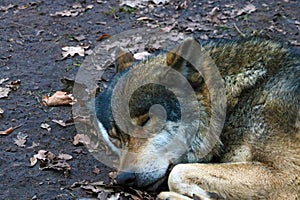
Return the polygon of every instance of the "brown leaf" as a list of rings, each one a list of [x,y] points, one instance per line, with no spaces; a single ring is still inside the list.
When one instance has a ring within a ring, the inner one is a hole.
[[[52,169],[62,171],[67,171],[71,170],[71,167],[66,161],[72,158],[70,157],[73,157],[67,154],[61,154],[58,156],[49,151],[41,150],[39,150],[39,152],[33,156],[34,157],[30,159],[30,162],[34,164],[35,160],[36,159],[41,161],[40,164],[40,169],[43,170],[48,169]]]
[[[85,144],[89,144],[90,142],[89,137],[87,135],[83,134],[76,134],[74,137],[73,145],[74,143],[74,145]]]
[[[19,132],[17,136],[17,139],[14,139],[15,142],[14,142],[17,146],[21,147],[25,147],[26,146],[25,144],[27,140],[28,135],[25,134],[21,132]]]
[[[247,5],[243,8],[239,10],[237,10],[233,17],[237,17],[244,14],[249,14],[255,11],[256,11],[256,7],[252,4],[249,4]]]
[[[0,87],[0,99],[3,98],[9,97],[8,96],[8,95],[11,90],[12,89],[8,88]]]
[[[7,135],[11,133],[16,129],[22,126],[23,125],[18,125],[20,126],[12,127],[11,127],[3,131],[0,131],[0,135]]]
[[[93,173],[98,174],[100,173],[100,169],[96,167],[93,169]]]
[[[35,166],[38,160],[37,158],[33,157],[31,157],[30,160],[30,167],[31,167]]]
[[[42,100],[44,106],[52,106],[69,105],[74,105],[76,101],[72,94],[65,92],[61,91],[57,91],[56,93],[49,97],[50,96],[44,96]]]
[[[11,89],[15,91],[16,90],[20,87],[21,83],[21,80],[18,80],[10,82],[7,86],[6,84],[6,87]]]
[[[46,160],[46,153],[49,151],[43,150],[39,150],[37,154],[34,155],[34,158],[41,160]]]
[[[64,154],[62,153],[58,155],[57,158],[64,160],[69,160],[73,158],[71,155],[67,154]]]
[[[50,125],[46,123],[43,123],[39,126],[44,129],[46,129],[49,133],[51,130],[51,129]]]
[[[104,34],[100,36],[96,41],[101,41],[111,37],[113,37],[109,34]]]
[[[65,127],[69,126],[74,125],[74,120],[72,119],[73,120],[68,120],[65,122],[62,120],[54,120],[56,119],[52,120],[52,122],[56,123],[63,127]]]

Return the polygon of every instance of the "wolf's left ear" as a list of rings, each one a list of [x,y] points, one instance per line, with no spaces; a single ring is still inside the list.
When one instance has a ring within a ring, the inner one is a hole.
[[[174,49],[169,52],[168,53],[166,59],[166,64],[171,67],[178,71],[184,76],[185,76],[190,83],[194,86],[197,86],[203,82],[203,79],[200,73],[196,68],[197,67],[201,65],[201,55],[203,52],[199,45],[198,41],[197,41],[193,38],[187,38],[181,45]],[[196,66],[193,65],[198,65]]]
[[[116,68],[116,72],[119,73],[130,67],[133,63],[134,62],[134,58],[132,54],[131,53],[126,51],[122,48],[118,48],[116,51],[117,57],[115,66]]]

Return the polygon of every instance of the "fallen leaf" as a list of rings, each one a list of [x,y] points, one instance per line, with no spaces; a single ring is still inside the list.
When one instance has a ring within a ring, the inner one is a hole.
[[[74,36],[74,39],[79,42],[80,41],[84,40],[87,38],[83,35],[78,35],[80,36]]]
[[[40,144],[33,141],[31,146],[29,147],[26,148],[28,149],[32,149],[39,146]]]
[[[21,80],[15,80],[17,81],[13,81],[6,85],[6,87],[11,89],[15,91],[16,90],[20,87],[21,83]]]
[[[38,160],[37,158],[33,157],[31,157],[30,160],[30,167],[31,167],[35,166]]]
[[[67,154],[59,154],[61,155],[57,157],[56,155],[49,151],[41,150],[39,150],[37,154],[36,154],[30,159],[30,163],[35,164],[35,159],[40,160],[40,169],[43,170],[48,169],[52,169],[62,171],[66,171],[64,172],[71,170],[71,167],[66,161],[70,159],[71,156]]]
[[[122,6],[126,5],[124,6],[128,6],[134,8],[142,6],[142,5],[147,3],[149,1],[147,0],[121,0],[120,3],[121,1],[120,5]]]
[[[101,41],[111,37],[113,36],[109,34],[104,34],[100,36],[96,41]]]
[[[170,0],[152,0],[153,3],[158,4],[165,4],[170,2]]]
[[[39,150],[38,153],[33,156],[35,158],[41,160],[46,160],[46,153],[49,151],[43,150]]]
[[[119,200],[120,196],[120,193],[115,193],[117,194],[112,194],[111,196],[106,199],[108,200]]]
[[[3,131],[0,131],[0,135],[7,135],[11,133],[18,128],[22,126],[23,125],[18,125],[20,126],[12,127],[11,127]]]
[[[52,106],[69,105],[74,105],[76,101],[72,94],[68,93],[69,92],[57,91],[56,93],[49,97],[50,96],[44,96],[42,100],[44,106]]]
[[[4,112],[4,110],[0,108],[0,118],[3,116]]]
[[[8,88],[0,87],[0,99],[3,98],[9,97],[8,96],[8,95],[11,90],[12,89]]]
[[[129,199],[138,200],[142,199],[145,200],[154,200],[155,198],[150,196],[147,192],[144,192],[136,189],[130,188],[131,187],[125,189],[120,186],[110,184],[106,184],[102,181],[94,182],[84,181],[80,181],[82,182],[76,182],[72,184],[71,188],[74,188],[79,187],[85,190],[90,194],[97,194],[98,198],[101,199],[109,199],[111,200],[120,199],[120,196],[125,196],[129,198]]]
[[[154,19],[149,17],[140,17],[135,20],[139,21],[154,21]]]
[[[180,3],[178,4],[180,5],[176,6],[176,10],[186,9],[188,6],[187,5],[187,1],[184,1]]]
[[[78,15],[79,15],[80,12],[78,10],[72,9],[71,10],[67,10],[55,12],[55,14],[50,14],[50,16],[59,16],[68,17],[72,16],[70,17],[74,17]]]
[[[17,136],[17,139],[14,139],[15,142],[14,142],[17,146],[21,147],[25,147],[26,146],[25,144],[27,140],[28,135],[25,134],[21,132],[19,132]]]
[[[0,6],[0,11],[5,12],[12,8],[16,7],[16,5],[10,4],[6,6]]]
[[[256,7],[252,4],[249,4],[247,5],[243,8],[239,10],[238,9],[234,15],[234,17],[237,17],[244,14],[249,14],[255,11],[256,11]]]
[[[133,57],[137,60],[143,60],[148,57],[152,55],[150,53],[145,51],[146,52],[142,52],[134,54]]]
[[[85,49],[88,49],[89,48],[88,44],[87,46],[67,46],[62,48],[63,52],[62,53],[63,58],[67,58],[69,56],[73,57],[74,56],[77,54],[82,57],[85,55]]]
[[[100,173],[100,169],[98,167],[94,167],[93,172],[93,173],[98,174]]]
[[[46,123],[43,123],[39,126],[44,129],[46,129],[49,133],[51,130],[51,129],[50,125]]]
[[[83,134],[76,134],[74,137],[73,143],[74,145],[85,144],[89,144],[90,142],[89,137],[87,135]]]
[[[65,127],[69,126],[74,125],[74,120],[72,119],[73,120],[68,120],[65,122],[62,120],[54,120],[56,119],[52,120],[52,122],[56,123],[63,127]]]
[[[8,78],[2,78],[4,79],[0,79],[0,84],[4,83],[6,81],[10,79]]]
[[[67,154],[62,154],[62,153],[58,155],[57,158],[64,160],[69,160],[73,158],[71,155]]]
[[[55,14],[50,14],[50,16],[56,16],[71,17],[75,17],[79,15],[81,13],[93,8],[95,6],[91,5],[87,5],[84,9],[80,3],[75,3],[74,5],[73,3],[72,9],[68,10],[59,11],[54,13]]]

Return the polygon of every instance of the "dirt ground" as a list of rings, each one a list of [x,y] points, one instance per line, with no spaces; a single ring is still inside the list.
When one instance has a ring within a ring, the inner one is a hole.
[[[12,81],[21,80],[21,87],[9,93],[8,97],[0,98],[0,107],[4,112],[0,117],[0,131],[13,127],[21,126],[8,135],[0,135],[0,199],[74,199],[98,197],[94,194],[88,194],[84,189],[70,187],[75,182],[86,180],[91,181],[103,181],[107,183],[111,180],[108,175],[111,170],[93,157],[83,145],[77,146],[73,145],[73,139],[76,134],[75,126],[62,127],[51,120],[67,120],[72,118],[72,110],[70,106],[48,107],[43,106],[41,102],[43,96],[61,90],[65,87],[61,82],[62,77],[74,78],[79,67],[85,58],[77,55],[63,59],[62,48],[66,46],[89,45],[89,49],[93,49],[100,41],[102,34],[114,35],[133,28],[154,26],[176,30],[192,34],[199,39],[226,38],[235,38],[251,36],[261,36],[281,41],[286,44],[299,49],[300,41],[300,0],[266,0],[240,1],[236,0],[186,1],[170,1],[164,5],[152,3],[145,3],[144,7],[131,8],[120,5],[120,1],[72,0],[50,1],[6,0],[0,1],[0,79],[9,78],[0,87],[4,87]],[[49,151],[57,155],[63,153],[71,155],[72,159],[67,161],[71,167],[69,174],[56,170],[40,170],[39,163],[30,168],[30,159],[40,150]],[[28,135],[24,145],[15,142],[17,136]],[[56,12],[71,11],[72,16],[63,16]],[[50,124],[51,130],[44,129],[40,127],[42,123]]]

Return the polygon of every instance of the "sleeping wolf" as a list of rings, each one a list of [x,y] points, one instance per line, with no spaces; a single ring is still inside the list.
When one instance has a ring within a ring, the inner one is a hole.
[[[206,62],[200,56],[195,58],[195,51],[192,44],[192,39],[188,39],[177,48],[169,52],[162,52],[141,62],[134,62],[131,54],[120,51],[120,56],[116,61],[117,73],[108,86],[96,99],[96,112],[99,126],[101,133],[109,145],[120,157],[121,162],[120,171],[116,180],[118,184],[152,190],[156,190],[168,175],[168,185],[171,192],[162,192],[157,197],[161,199],[191,199],[197,197],[203,199],[299,199],[300,195],[300,54],[295,50],[291,50],[278,43],[267,40],[255,39],[249,39],[237,41],[209,41],[202,45],[219,70],[224,85],[227,102],[226,117],[219,137],[206,140],[202,138],[208,134],[208,126],[215,126],[209,120],[212,114],[212,98],[206,81],[201,73],[186,60],[192,57],[200,62]],[[113,91],[119,81],[124,88],[119,95],[125,95],[124,91],[136,83],[130,79],[120,80],[133,69],[140,68],[142,72],[133,75],[141,79],[155,78],[159,74],[146,72],[146,68],[164,65],[181,73],[186,79],[194,90],[197,99],[200,116],[197,131],[191,138],[189,135],[196,124],[186,124],[183,132],[178,131],[179,122],[182,114],[179,107],[181,106],[173,92],[162,86],[155,84],[147,84],[137,90],[126,105],[119,101],[113,99]],[[129,134],[117,125],[116,121],[128,120],[121,114],[114,116],[111,107],[115,105],[121,109],[125,106],[129,106],[132,124],[138,125],[145,129],[132,129]],[[156,116],[155,108],[152,114],[148,112],[152,104],[160,104],[166,111],[166,122],[159,130],[152,127],[160,123],[160,116]],[[179,154],[180,144],[191,144],[189,148]],[[203,71],[211,69],[212,62],[202,63]],[[180,138],[169,147],[167,152],[164,147],[168,145],[174,136]],[[138,137],[144,130],[150,130],[150,137]],[[212,147],[205,156],[202,152],[208,145]]]

